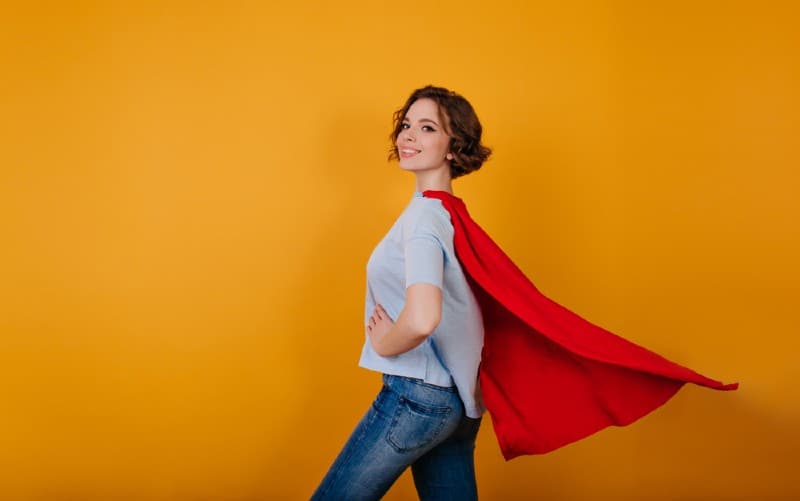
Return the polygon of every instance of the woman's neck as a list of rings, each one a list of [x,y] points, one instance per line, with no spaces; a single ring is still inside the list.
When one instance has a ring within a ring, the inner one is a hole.
[[[453,194],[452,181],[449,171],[449,165],[447,169],[440,169],[429,171],[424,171],[416,172],[416,191],[422,192],[430,190],[443,191]]]

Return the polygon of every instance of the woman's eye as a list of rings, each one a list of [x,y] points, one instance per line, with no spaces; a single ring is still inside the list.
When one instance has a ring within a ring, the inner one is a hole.
[[[421,130],[427,132],[434,132],[437,130],[436,129],[429,125],[423,125],[422,127],[421,125]],[[405,122],[401,124],[400,129],[402,130],[406,130],[411,128],[411,127],[410,123]]]

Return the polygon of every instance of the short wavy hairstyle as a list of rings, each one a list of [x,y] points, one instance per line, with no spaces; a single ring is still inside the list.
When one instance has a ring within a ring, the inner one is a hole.
[[[419,99],[428,98],[437,103],[439,114],[445,129],[450,138],[450,151],[453,155],[450,165],[451,178],[457,178],[479,169],[491,154],[491,149],[481,143],[482,127],[476,114],[470,103],[462,96],[445,88],[429,85],[412,92],[403,107],[393,113],[393,131],[390,136],[391,146],[389,160],[399,159],[396,143],[402,129],[403,121],[411,105]]]

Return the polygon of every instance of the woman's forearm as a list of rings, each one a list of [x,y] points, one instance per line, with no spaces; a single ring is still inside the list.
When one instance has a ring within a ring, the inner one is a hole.
[[[376,353],[384,357],[395,356],[408,351],[414,348],[426,340],[435,327],[429,329],[423,328],[417,323],[410,320],[405,308],[400,314],[389,331],[381,337],[371,336],[372,346]]]

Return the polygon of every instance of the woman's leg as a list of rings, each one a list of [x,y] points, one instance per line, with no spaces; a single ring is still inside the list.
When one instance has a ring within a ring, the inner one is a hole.
[[[455,389],[438,387],[414,379],[395,376],[384,376],[384,385],[371,407],[359,423],[311,499],[316,500],[379,500],[405,469],[420,457],[450,436],[460,423],[463,415],[463,406]]]
[[[475,442],[481,419],[473,419],[465,416],[453,434],[425,454],[412,464],[412,469],[414,481],[420,499],[424,501],[439,501],[450,500],[466,501],[477,500],[477,489],[474,465],[474,456]]]

